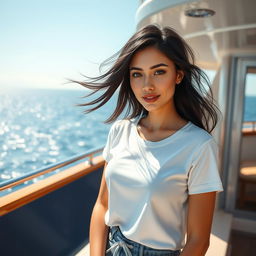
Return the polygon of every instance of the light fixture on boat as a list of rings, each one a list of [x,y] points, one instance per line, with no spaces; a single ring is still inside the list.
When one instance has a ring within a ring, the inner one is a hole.
[[[189,9],[185,11],[185,15],[191,17],[209,17],[214,15],[215,13],[216,12],[210,9],[200,8],[192,8],[194,9]]]

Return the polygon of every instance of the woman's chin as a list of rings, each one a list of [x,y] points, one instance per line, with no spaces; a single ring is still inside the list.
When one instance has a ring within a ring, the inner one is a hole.
[[[159,108],[155,106],[144,106],[144,109],[149,112],[154,112],[158,110]]]

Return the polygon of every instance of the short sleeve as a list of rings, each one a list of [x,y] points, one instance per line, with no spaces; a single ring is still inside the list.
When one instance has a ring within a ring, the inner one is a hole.
[[[189,172],[188,181],[188,194],[193,194],[210,192],[215,191],[219,192],[223,191],[223,188],[218,169],[218,146],[213,138],[205,142],[196,153],[193,159],[192,165]]]

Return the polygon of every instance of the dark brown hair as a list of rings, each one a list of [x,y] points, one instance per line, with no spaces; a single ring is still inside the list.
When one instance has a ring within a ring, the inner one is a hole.
[[[109,123],[115,121],[126,108],[125,117],[129,119],[147,113],[143,106],[138,102],[131,88],[130,83],[129,65],[133,56],[136,52],[149,46],[154,46],[170,59],[174,62],[177,70],[181,70],[185,73],[182,82],[176,87],[174,95],[174,101],[176,110],[181,117],[210,132],[214,129],[218,120],[218,109],[213,98],[209,80],[207,76],[199,67],[194,64],[194,56],[193,52],[183,38],[176,33],[174,29],[167,27],[161,28],[157,25],[148,25],[136,32],[128,41],[121,50],[111,57],[103,62],[100,67],[107,65],[114,60],[114,64],[108,71],[101,75],[93,78],[85,76],[88,81],[83,82],[72,80],[68,80],[77,83],[93,91],[84,97],[90,96],[102,90],[105,92],[95,99],[85,103],[77,104],[79,106],[93,106],[85,111],[85,114],[95,110],[106,104],[117,90],[119,88],[117,103],[114,113],[104,122]],[[208,91],[204,86],[208,86]]]

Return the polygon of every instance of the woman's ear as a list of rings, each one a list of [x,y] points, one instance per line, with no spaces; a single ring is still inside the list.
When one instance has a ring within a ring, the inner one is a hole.
[[[177,70],[176,83],[177,84],[179,84],[182,80],[184,76],[184,71],[180,70]]]

